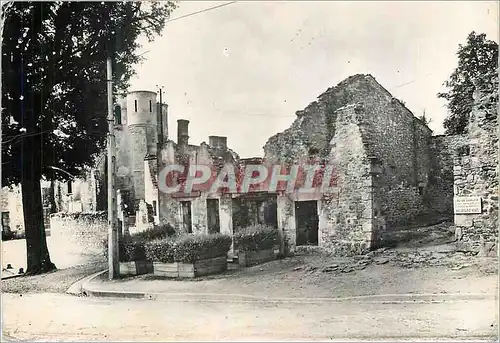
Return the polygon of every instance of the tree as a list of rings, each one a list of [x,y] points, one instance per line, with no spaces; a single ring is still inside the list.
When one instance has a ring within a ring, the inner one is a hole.
[[[447,134],[458,134],[465,133],[473,103],[473,94],[476,87],[485,88],[495,87],[498,64],[498,45],[495,41],[487,40],[485,34],[478,34],[471,32],[468,37],[465,45],[460,45],[457,53],[458,61],[458,65],[450,77],[443,85],[450,90],[445,93],[439,93],[437,97],[442,98],[448,101],[447,105],[449,113],[443,124]]]
[[[55,269],[48,252],[44,228],[40,180],[43,176],[50,180],[66,180],[67,175],[55,172],[48,166],[56,166],[76,176],[91,163],[104,146],[107,129],[106,78],[106,58],[112,55],[114,62],[114,92],[125,90],[133,73],[132,66],[140,61],[138,40],[143,34],[150,41],[160,34],[175,4],[170,2],[14,2],[5,15],[2,49],[2,181],[4,185],[21,183],[27,250],[27,274],[43,273]]]

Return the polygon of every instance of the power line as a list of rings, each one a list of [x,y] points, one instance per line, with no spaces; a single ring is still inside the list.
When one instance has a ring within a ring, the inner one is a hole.
[[[387,90],[390,91],[391,91],[400,87],[402,87],[415,82],[419,80],[418,79],[414,79],[412,80],[399,85],[393,87]],[[426,77],[432,74],[433,73],[428,73],[423,76],[424,77]]]
[[[219,5],[218,5],[208,8],[195,12],[190,13],[182,16],[171,19],[166,21],[167,23],[170,22],[184,18],[194,15],[209,11],[215,9],[223,7],[237,2],[238,1],[232,1],[227,3]]]

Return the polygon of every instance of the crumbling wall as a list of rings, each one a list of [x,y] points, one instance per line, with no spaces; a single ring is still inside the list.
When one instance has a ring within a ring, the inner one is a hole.
[[[294,251],[296,243],[296,230],[295,211],[294,202],[287,195],[280,192],[277,197],[277,212],[278,234],[278,239],[280,243],[280,254],[286,255]]]
[[[432,137],[429,148],[430,152],[430,165],[431,171],[429,175],[428,184],[424,194],[425,202],[428,208],[429,213],[437,217],[440,216],[451,219],[453,216],[453,198],[454,192],[453,188],[454,180],[453,169],[454,163],[454,159],[459,156],[461,147],[466,144],[467,138],[465,135],[454,135],[450,136],[440,135]]]
[[[137,200],[143,199],[145,194],[144,175],[144,159],[148,152],[147,147],[147,136],[148,132],[146,127],[136,125],[129,127],[130,133],[130,145],[132,161],[130,174],[132,175],[135,198]]]
[[[291,162],[295,162],[307,157],[312,150],[317,150],[321,158],[327,158],[330,152],[330,148],[329,144],[336,131],[336,110],[350,104],[362,102],[367,90],[365,79],[372,76],[359,74],[350,77],[338,84],[337,86],[330,88],[318,97],[317,101],[311,103],[304,110],[296,112],[297,117],[289,128],[283,132],[270,137],[264,147],[265,159],[272,162],[278,161]]]
[[[329,163],[334,166],[335,170],[337,191],[332,194],[324,194],[320,207],[322,212],[318,215],[326,222],[320,225],[322,246],[333,253],[345,255],[361,253],[368,250],[372,245],[373,233],[373,196],[371,166],[366,149],[358,119],[360,114],[359,107],[355,105],[349,105],[336,111],[336,133],[331,142],[331,150],[329,158]]]
[[[163,224],[170,224],[177,230],[181,230],[183,222],[181,206],[181,201],[191,201],[191,215],[192,233],[208,233],[208,227],[207,218],[208,214],[207,205],[207,199],[209,196],[207,189],[200,189],[199,185],[193,185],[192,194],[183,193],[183,177],[176,180],[181,183],[180,191],[174,194],[161,192],[161,187],[158,187],[159,209],[159,222]],[[169,165],[177,164],[184,165],[186,169],[191,165],[206,165],[218,171],[226,164],[231,164],[238,163],[239,157],[235,152],[226,147],[221,147],[213,148],[203,142],[200,146],[189,145],[183,149],[172,141],[167,141],[164,145],[161,152],[161,160],[159,164],[158,172]],[[231,198],[217,193],[209,195],[211,199],[219,199],[219,212],[220,228],[221,232],[232,233],[232,209]]]
[[[358,108],[357,120],[367,158],[377,158],[380,163],[381,172],[378,177],[375,198],[380,206],[378,217],[390,228],[406,224],[419,216],[425,215],[429,207],[425,203],[424,195],[430,172],[430,159],[429,144],[432,132],[425,124],[414,116],[400,101],[396,99],[370,75],[354,75],[319,96],[317,101],[312,103],[303,111],[296,112],[298,117],[289,129],[270,138],[264,148],[266,161],[278,161],[297,162],[311,154],[311,150],[318,150],[320,156],[326,158],[330,152],[329,142],[333,139],[338,141],[338,121],[339,109],[354,103]],[[345,137],[348,143],[352,137]]]
[[[423,193],[430,171],[428,145],[431,135],[431,130],[419,120],[398,100],[394,97],[371,77],[366,77],[362,86],[367,90],[361,103],[362,109],[359,114],[362,134],[368,156],[376,158],[380,164],[381,171],[377,177],[375,192],[374,196],[380,207],[378,217],[382,217],[387,229],[393,229],[409,223],[425,212]]]
[[[498,131],[497,114],[498,98],[493,96],[476,91],[474,95],[474,103],[468,128],[468,145],[463,148],[459,157],[455,158],[454,173],[454,196],[475,196],[481,198],[481,213],[461,214],[455,214],[455,224],[457,228],[456,236],[460,249],[478,252],[485,255],[497,255],[498,237],[498,175],[499,171],[498,160]]]

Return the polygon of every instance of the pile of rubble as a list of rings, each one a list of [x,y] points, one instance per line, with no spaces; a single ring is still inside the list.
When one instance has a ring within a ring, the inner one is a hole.
[[[337,259],[333,259],[328,263],[323,262],[323,264],[302,266],[296,267],[295,271],[303,270],[306,274],[321,273],[328,273],[336,275],[362,270],[371,265],[382,265],[395,266],[403,268],[411,268],[436,267],[440,266],[454,270],[470,267],[477,263],[477,258],[469,253],[458,252],[450,248],[445,247],[441,249],[431,249],[427,250],[421,249],[392,249],[384,248],[373,251],[365,255],[355,256],[351,258]]]

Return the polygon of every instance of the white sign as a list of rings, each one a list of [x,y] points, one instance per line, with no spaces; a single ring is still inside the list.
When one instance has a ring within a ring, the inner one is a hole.
[[[454,196],[454,214],[478,214],[482,213],[481,197],[475,196]]]

